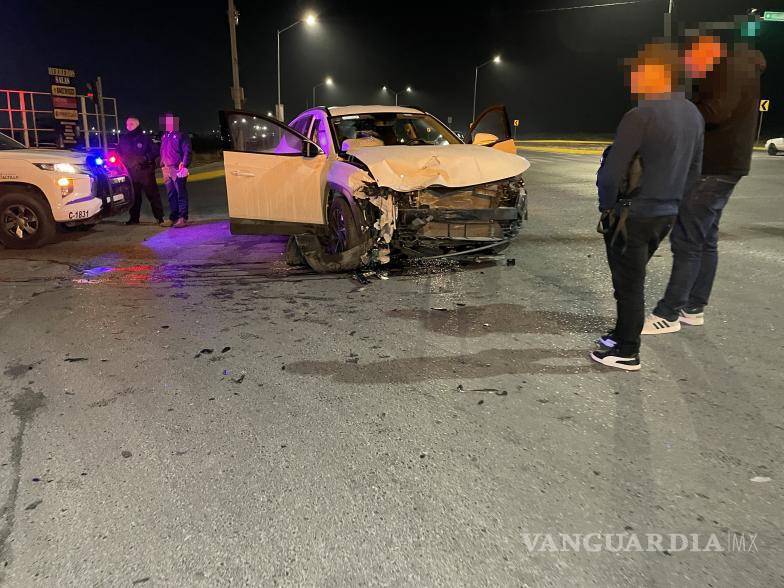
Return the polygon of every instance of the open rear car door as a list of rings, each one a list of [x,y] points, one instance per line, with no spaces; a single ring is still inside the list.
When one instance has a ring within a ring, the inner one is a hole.
[[[512,154],[516,154],[516,147],[513,139],[507,111],[503,105],[489,107],[483,111],[469,127],[467,139],[469,143],[491,147]]]
[[[222,111],[220,116],[225,174],[231,230],[232,234],[297,234],[306,232],[315,227],[325,225],[324,195],[327,158],[317,145],[283,123],[267,116],[239,111]]]

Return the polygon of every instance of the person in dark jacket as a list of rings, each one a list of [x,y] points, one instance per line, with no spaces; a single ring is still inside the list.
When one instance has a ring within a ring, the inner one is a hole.
[[[749,46],[748,41],[729,42],[729,49],[719,36],[706,35],[698,38],[685,53],[687,66],[698,81],[693,101],[705,119],[705,140],[702,176],[693,190],[685,197],[671,235],[673,266],[665,294],[647,320],[642,334],[661,334],[679,331],[682,323],[693,325],[704,325],[704,308],[708,303],[718,264],[718,230],[722,213],[739,180],[749,173],[758,117],[760,94],[760,79],[766,65],[763,55]],[[701,63],[699,56],[718,55],[717,63]]]
[[[121,135],[118,146],[118,151],[130,175],[134,196],[134,201],[130,209],[130,217],[126,224],[128,225],[139,224],[143,192],[150,203],[153,215],[158,223],[165,226],[164,217],[160,194],[155,177],[155,161],[158,155],[158,151],[151,136],[142,132],[138,118],[129,116],[126,120],[127,133]]]
[[[192,154],[191,142],[188,133],[180,130],[179,125],[179,118],[167,112],[161,119],[162,126],[164,131],[161,142],[160,154],[163,176],[169,201],[170,213],[170,219],[175,228],[181,228],[186,226],[188,218],[188,209],[189,205],[187,187],[188,168],[191,162]]]
[[[645,317],[644,302],[644,287],[647,263],[674,223],[682,197],[698,179],[701,169],[704,121],[696,107],[687,100],[681,86],[682,68],[678,50],[668,44],[652,44],[645,47],[631,64],[630,78],[632,95],[638,100],[638,105],[626,113],[618,127],[614,143],[597,175],[600,208],[605,224],[605,241],[617,308],[616,327],[598,341],[606,348],[591,353],[592,359],[606,366],[631,371],[640,370],[640,336]],[[618,199],[622,188],[629,180],[630,171],[638,158],[641,164],[639,184],[630,199]]]

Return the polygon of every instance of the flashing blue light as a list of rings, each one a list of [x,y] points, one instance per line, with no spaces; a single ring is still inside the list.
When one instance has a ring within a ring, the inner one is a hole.
[[[103,158],[99,157],[96,157],[95,160],[95,164],[98,166],[100,166],[104,164],[104,162]]]

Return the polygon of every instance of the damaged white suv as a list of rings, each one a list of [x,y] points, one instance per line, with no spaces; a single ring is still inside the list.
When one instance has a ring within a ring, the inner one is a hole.
[[[369,263],[387,263],[393,255],[432,257],[501,251],[517,235],[527,214],[527,196],[522,175],[530,164],[517,154],[504,107],[489,107],[469,128],[467,145],[436,117],[416,108],[384,106],[351,106],[309,109],[298,116],[288,125],[259,114],[233,111],[221,113],[225,173],[232,234],[291,234],[287,255],[289,263],[306,263],[319,272],[352,270]]]

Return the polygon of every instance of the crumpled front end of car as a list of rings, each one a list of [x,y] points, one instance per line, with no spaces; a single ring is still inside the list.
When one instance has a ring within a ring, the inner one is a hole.
[[[484,246],[498,245],[500,249],[519,233],[523,220],[527,218],[527,194],[522,174],[508,179],[468,187],[452,188],[433,186],[408,192],[400,192],[368,183],[361,188],[362,194],[378,211],[374,227],[380,249],[390,248],[410,257],[423,257],[471,251]],[[385,261],[389,255],[382,251],[378,261]]]

